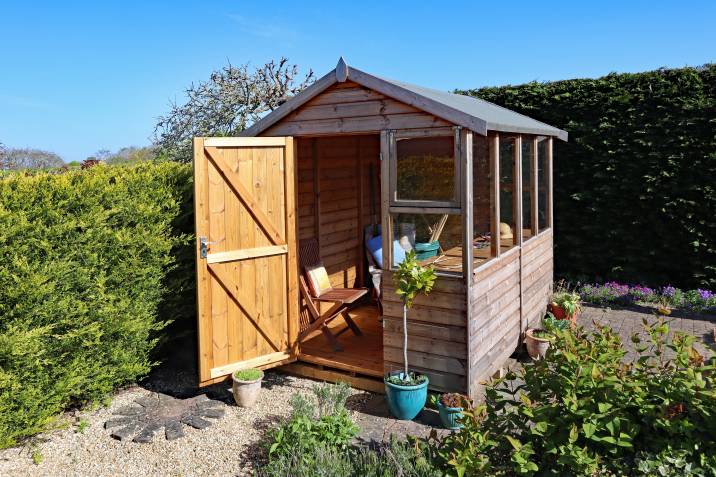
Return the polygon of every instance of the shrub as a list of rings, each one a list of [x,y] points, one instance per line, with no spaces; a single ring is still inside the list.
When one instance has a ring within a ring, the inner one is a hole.
[[[307,462],[313,460],[313,450],[319,446],[324,445],[340,450],[345,450],[353,437],[357,434],[358,428],[352,421],[345,407],[345,403],[350,391],[350,387],[344,383],[337,385],[324,384],[313,387],[315,403],[300,394],[294,394],[291,399],[292,413],[290,420],[271,433],[271,442],[268,452],[269,458],[276,458],[280,456],[295,456],[299,459]]]
[[[419,443],[400,442],[392,437],[389,444],[369,447],[351,445],[359,429],[351,419],[344,405],[351,389],[345,384],[334,385],[324,384],[313,387],[313,400],[298,394],[292,396],[292,416],[268,436],[268,462],[258,465],[256,474],[260,476],[311,477],[384,477],[398,475],[409,477],[436,477],[444,475],[433,465],[426,452],[426,446]]]
[[[176,263],[173,254],[189,243],[188,236],[176,232],[175,225],[187,216],[183,209],[191,190],[191,172],[190,167],[169,163],[121,167],[98,166],[87,170],[62,173],[10,174],[0,179],[0,369],[0,447],[13,445],[20,439],[45,429],[59,412],[69,405],[98,398],[146,373],[151,365],[150,353],[155,345],[158,333],[167,323],[157,315],[161,306],[169,313],[174,308],[163,298],[183,293],[183,280],[172,282],[170,278]]]
[[[648,339],[644,344],[637,335],[633,339],[640,357],[628,364],[624,359],[626,354],[618,334],[606,327],[589,334],[580,329],[574,332],[555,330],[556,340],[549,349],[545,359],[526,364],[520,375],[512,374],[488,389],[486,403],[464,413],[464,428],[434,445],[441,461],[459,475],[680,475],[688,471],[700,475],[716,475],[716,401],[714,365],[705,363],[703,357],[692,347],[694,337],[678,334],[668,341],[668,325],[661,321],[651,326],[644,322]]]
[[[716,195],[716,142],[713,119],[716,115],[716,63],[697,68],[662,69],[636,74],[611,74],[597,79],[577,79],[472,90],[466,92],[569,131],[569,142],[555,141],[554,166],[555,264],[557,276],[590,281],[603,281],[611,278],[631,282],[666,283],[671,281],[681,287],[716,289]]]

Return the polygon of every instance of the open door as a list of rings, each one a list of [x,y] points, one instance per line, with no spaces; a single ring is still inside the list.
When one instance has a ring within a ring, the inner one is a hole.
[[[298,329],[298,296],[297,292],[295,167],[293,137],[248,137],[244,138],[194,138],[194,169],[197,275],[199,370],[200,386],[207,385],[221,380],[234,371],[251,367],[269,367],[294,361],[297,353],[296,340]]]

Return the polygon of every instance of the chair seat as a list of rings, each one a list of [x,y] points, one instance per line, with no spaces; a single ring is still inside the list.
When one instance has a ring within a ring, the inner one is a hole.
[[[314,299],[321,301],[325,301],[342,302],[346,304],[351,304],[366,294],[368,290],[366,289],[344,288],[337,288],[326,291]]]

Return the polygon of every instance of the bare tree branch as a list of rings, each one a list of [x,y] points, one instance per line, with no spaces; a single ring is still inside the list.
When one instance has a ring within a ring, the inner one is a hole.
[[[191,161],[191,139],[196,136],[234,136],[269,112],[274,110],[289,98],[302,90],[316,79],[311,70],[298,82],[299,70],[296,65],[290,65],[286,58],[282,58],[277,62],[273,60],[258,68],[250,71],[248,63],[237,67],[229,64],[218,71],[212,72],[208,81],[193,84],[185,91],[187,100],[184,104],[171,103],[169,112],[164,116],[159,117],[154,131],[154,142],[157,153],[175,161],[186,162]]]

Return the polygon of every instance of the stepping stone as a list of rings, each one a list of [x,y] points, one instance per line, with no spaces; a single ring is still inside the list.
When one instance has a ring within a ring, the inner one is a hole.
[[[184,436],[183,424],[199,429],[204,429],[210,426],[212,421],[207,418],[217,419],[224,416],[223,403],[209,399],[206,395],[202,395],[187,399],[178,399],[168,395],[155,393],[137,398],[134,405],[121,407],[114,412],[115,417],[105,422],[105,429],[115,429],[109,434],[114,438],[124,441],[129,440],[139,443],[150,443],[163,428],[164,437],[168,440],[174,440]]]

